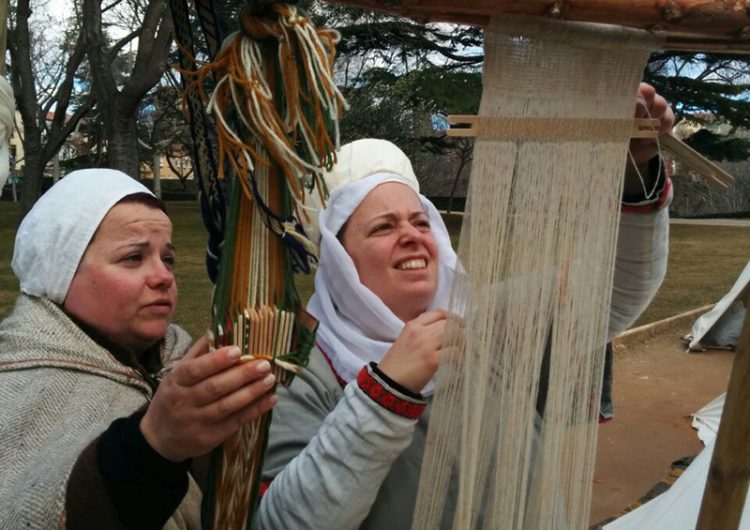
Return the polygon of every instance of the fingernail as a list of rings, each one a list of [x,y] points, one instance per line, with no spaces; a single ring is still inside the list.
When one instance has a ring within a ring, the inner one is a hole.
[[[272,374],[268,374],[263,380],[263,384],[269,387],[273,385],[275,381],[275,376]]]
[[[276,395],[272,395],[269,399],[270,404],[273,405],[277,404],[278,402],[278,398]]]
[[[233,347],[229,350],[228,355],[230,359],[236,359],[240,357],[241,356],[241,352],[240,348],[235,346],[236,347]]]
[[[271,368],[271,366],[269,362],[265,360],[263,360],[258,362],[256,366],[256,370],[261,373],[263,373],[270,372]]]

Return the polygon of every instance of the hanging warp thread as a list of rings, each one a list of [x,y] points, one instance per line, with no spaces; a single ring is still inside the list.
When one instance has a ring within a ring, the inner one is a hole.
[[[217,175],[229,191],[227,221],[213,301],[213,324],[210,334],[214,348],[234,343],[244,352],[241,361],[268,359],[279,382],[286,385],[307,361],[317,322],[302,309],[293,281],[292,271],[308,272],[316,257],[316,248],[306,237],[296,219],[307,214],[297,206],[304,202],[306,193],[326,194],[320,172],[333,164],[338,140],[338,121],[347,104],[333,81],[332,64],[338,32],[318,28],[291,6],[273,3],[260,12],[247,6],[240,11],[241,32],[230,38],[212,62],[192,73],[187,89],[197,91],[214,117],[219,158]],[[245,426],[214,452],[209,487],[204,499],[203,527],[207,528],[237,530],[249,527],[258,497],[260,475],[271,413]]]
[[[487,118],[477,136],[466,216],[463,221],[458,255],[463,268],[454,286],[450,311],[463,318],[450,320],[446,351],[440,367],[412,529],[587,529],[595,452],[599,401],[612,283],[620,196],[638,84],[650,50],[659,47],[655,36],[640,31],[608,26],[508,17],[492,21],[485,33],[484,87],[479,120]],[[542,360],[547,340],[551,346],[548,394],[543,418],[536,413]],[[443,508],[454,504],[454,521],[443,521]],[[605,132],[590,125],[600,119],[612,120]]]

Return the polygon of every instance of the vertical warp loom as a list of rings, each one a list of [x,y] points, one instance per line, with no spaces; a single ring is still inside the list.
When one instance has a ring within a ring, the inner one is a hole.
[[[658,38],[642,31],[609,26],[506,17],[492,21],[485,31],[484,87],[466,215],[463,222],[458,254],[461,265],[452,296],[449,330],[438,378],[413,524],[414,530],[491,528],[534,530],[588,529],[600,391],[611,293],[622,182],[631,132],[635,94],[650,51],[658,47]],[[548,382],[540,378],[545,347],[550,349]],[[536,407],[540,386],[548,389],[542,415]],[[455,519],[448,521],[443,508],[455,504]]]

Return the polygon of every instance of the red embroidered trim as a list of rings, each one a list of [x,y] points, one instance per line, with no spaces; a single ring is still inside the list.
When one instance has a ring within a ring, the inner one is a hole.
[[[270,486],[272,481],[265,481],[260,483],[259,488],[258,496],[261,497],[266,493]]]
[[[622,212],[635,213],[643,213],[652,212],[661,209],[666,203],[669,198],[672,183],[671,178],[667,178],[664,188],[661,192],[657,201],[651,203],[640,205],[622,205]]]
[[[357,381],[360,388],[372,399],[377,403],[388,410],[403,417],[411,419],[416,419],[420,417],[426,408],[426,404],[422,403],[415,403],[401,398],[393,394],[374,377],[373,377],[366,366],[358,373]]]

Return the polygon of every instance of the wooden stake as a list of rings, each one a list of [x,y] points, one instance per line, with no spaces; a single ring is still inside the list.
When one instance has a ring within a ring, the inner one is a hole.
[[[750,405],[750,326],[750,318],[746,317],[734,362],[719,430],[716,441],[696,530],[738,530],[750,482]],[[745,300],[746,308],[750,299],[746,295]]]
[[[660,137],[660,144],[667,151],[677,160],[701,176],[708,183],[716,187],[726,188],[733,184],[735,180],[733,176],[677,138],[673,134],[669,133]]]

